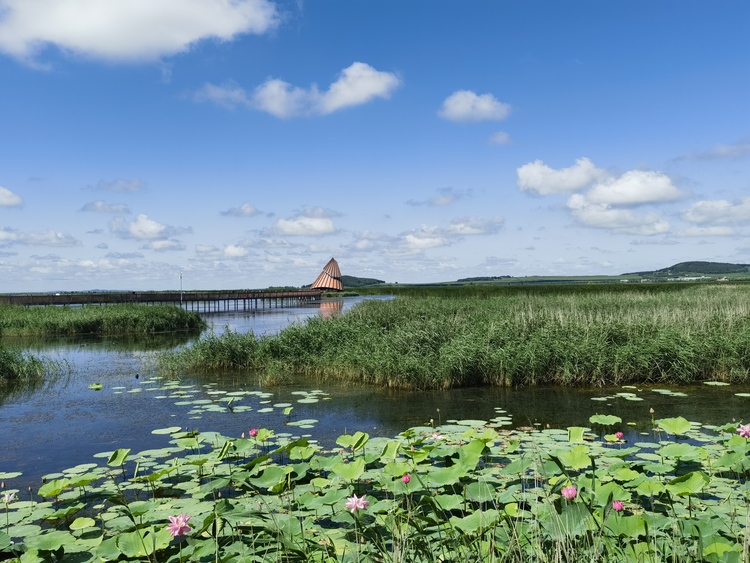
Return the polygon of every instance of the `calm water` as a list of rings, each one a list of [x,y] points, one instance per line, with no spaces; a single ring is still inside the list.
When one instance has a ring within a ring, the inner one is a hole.
[[[23,476],[12,481],[15,488],[38,487],[42,475],[91,461],[94,454],[124,447],[136,451],[168,445],[168,437],[150,434],[153,429],[171,426],[202,430],[213,430],[236,437],[254,427],[264,427],[298,436],[307,433],[325,445],[332,445],[339,434],[361,430],[374,435],[392,436],[411,426],[457,420],[494,418],[498,406],[513,416],[513,427],[586,425],[589,416],[598,413],[615,414],[636,425],[620,427],[630,441],[644,440],[651,426],[650,408],[654,408],[657,418],[681,415],[700,422],[719,424],[733,420],[750,420],[750,397],[736,396],[749,388],[696,386],[670,389],[686,395],[677,397],[651,387],[599,389],[530,388],[513,389],[470,388],[445,391],[414,392],[298,381],[291,385],[262,388],[255,381],[229,373],[218,377],[183,376],[177,389],[162,389],[163,382],[155,379],[151,360],[158,350],[187,343],[187,337],[162,336],[147,343],[126,340],[61,339],[23,342],[36,353],[70,362],[71,373],[54,384],[0,398],[0,435],[3,445],[0,460],[0,471],[23,471]],[[212,331],[234,330],[273,334],[292,322],[303,322],[309,316],[339,314],[362,299],[348,298],[321,308],[312,306],[207,316]],[[212,412],[209,407],[230,393],[244,392],[266,392],[268,396],[237,395],[233,406],[253,409],[243,412]],[[318,403],[299,403],[301,391],[323,391]],[[306,419],[317,419],[313,429],[303,429],[286,424]],[[101,392],[87,389],[94,382],[103,384]],[[282,413],[287,403],[294,407],[289,417]]]

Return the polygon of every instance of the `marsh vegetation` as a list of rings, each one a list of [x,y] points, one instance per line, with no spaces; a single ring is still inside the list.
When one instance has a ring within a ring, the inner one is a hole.
[[[199,315],[174,306],[162,305],[156,306],[123,304],[116,305],[73,307],[62,306],[28,307],[9,305],[0,305],[0,337],[12,336],[93,335],[121,335],[136,334],[145,335],[164,332],[189,331],[198,331],[206,327],[205,323]]]
[[[202,372],[227,369],[260,370],[269,381],[278,381],[295,374],[360,383],[409,388],[444,388],[479,385],[618,385],[632,383],[685,383],[712,380],[746,382],[750,373],[750,287],[739,285],[664,285],[622,286],[493,287],[475,286],[452,288],[404,288],[396,299],[387,301],[364,301],[342,316],[326,319],[316,317],[303,324],[292,325],[273,337],[228,332],[208,335],[189,347],[165,354],[160,360],[161,373]]]

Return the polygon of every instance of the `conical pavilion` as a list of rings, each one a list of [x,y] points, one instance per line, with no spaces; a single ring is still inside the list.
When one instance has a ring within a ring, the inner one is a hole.
[[[341,273],[338,264],[334,258],[332,258],[326,265],[321,273],[311,286],[311,289],[318,289],[338,291],[343,291],[343,284],[341,278]]]

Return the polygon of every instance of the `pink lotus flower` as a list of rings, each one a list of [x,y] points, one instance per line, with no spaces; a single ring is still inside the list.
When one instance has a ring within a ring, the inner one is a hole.
[[[250,429],[248,433],[250,437],[251,437],[255,438],[258,434],[258,430],[254,428],[252,429]]]
[[[741,425],[737,428],[737,432],[741,437],[750,438],[750,424],[745,424],[747,425]]]
[[[576,487],[572,486],[567,486],[569,487],[564,487],[561,491],[562,496],[567,500],[571,500],[575,499],[578,493]]]
[[[351,497],[347,497],[347,502],[345,506],[353,514],[360,510],[366,509],[369,505],[369,501],[366,500],[365,496],[359,497],[355,494]]]
[[[411,479],[410,475],[406,474],[404,475],[403,475],[401,479],[404,484],[408,484],[409,483]]]
[[[170,523],[167,527],[173,537],[181,536],[191,531],[191,528],[186,524],[192,517],[182,513],[177,516],[169,516]]]
[[[623,511],[624,505],[623,501],[616,500],[612,502],[612,509],[617,512]]]
[[[619,440],[622,440],[624,436],[624,433],[620,431],[619,431],[615,433],[615,437]]]

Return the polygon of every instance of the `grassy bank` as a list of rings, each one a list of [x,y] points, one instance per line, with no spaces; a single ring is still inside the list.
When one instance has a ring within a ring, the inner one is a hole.
[[[203,339],[191,347],[160,357],[162,372],[207,371],[218,369],[260,369],[272,377],[299,374],[399,387],[438,388],[472,385],[532,385],[537,384],[604,385],[643,382],[683,383],[711,379],[746,382],[750,374],[750,286],[713,284],[682,286],[665,284],[654,288],[610,286],[503,288],[499,291],[485,287],[416,289],[391,301],[363,302],[343,316],[329,319],[313,318],[304,325],[292,325],[277,336],[261,337],[228,333]]]
[[[739,563],[746,560],[750,541],[747,496],[749,425],[709,427],[678,417],[652,421],[651,441],[626,442],[627,425],[617,416],[593,415],[583,427],[525,432],[503,429],[509,418],[500,410],[491,421],[463,420],[436,427],[413,427],[394,437],[371,437],[364,431],[338,437],[335,449],[326,451],[315,442],[266,429],[250,429],[247,437],[227,437],[214,432],[183,431],[180,426],[155,430],[170,440],[170,446],[137,452],[125,448],[101,454],[101,463],[85,463],[50,476],[41,485],[21,489],[13,483],[20,473],[2,473],[4,514],[0,514],[0,554],[15,561],[114,561],[183,562],[189,561],[360,562],[554,562],[565,563],[623,561],[635,563],[683,562]]]
[[[17,350],[0,347],[0,386],[10,385],[15,383],[36,380],[41,380],[51,373],[56,371],[60,368],[53,362],[48,360],[40,359],[36,357]]]
[[[125,304],[121,305],[89,306],[76,308],[51,306],[45,307],[0,306],[0,336],[55,335],[78,335],[99,334],[106,335],[147,334],[178,331],[196,331],[205,327],[205,323],[197,313],[188,312],[173,306],[153,306]]]

